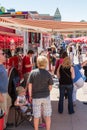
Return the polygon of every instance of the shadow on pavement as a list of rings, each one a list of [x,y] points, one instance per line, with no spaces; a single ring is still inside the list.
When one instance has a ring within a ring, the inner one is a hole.
[[[68,99],[64,100],[64,110],[62,114],[59,114],[58,111],[58,101],[52,101],[52,117],[51,130],[87,130],[87,105],[84,105],[83,102],[82,102],[78,100],[76,102],[76,106],[74,107],[75,111],[75,114],[70,115],[68,114],[68,110],[67,105],[68,107],[67,100]],[[34,130],[34,129],[29,123],[25,121],[26,122],[24,122],[19,126],[18,127],[14,127],[11,129],[8,130]],[[10,111],[9,116],[9,122],[10,120],[13,124],[14,122],[14,111],[13,107]],[[45,130],[44,128],[40,128],[39,130]]]

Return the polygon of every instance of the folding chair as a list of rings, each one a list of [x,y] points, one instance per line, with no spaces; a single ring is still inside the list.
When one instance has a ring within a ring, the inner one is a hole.
[[[20,125],[22,122],[26,121],[30,122],[28,123],[32,125],[32,128],[34,126],[33,123],[33,117],[32,108],[30,106],[28,109],[25,113],[21,111],[20,107],[15,106],[15,125],[16,127]]]

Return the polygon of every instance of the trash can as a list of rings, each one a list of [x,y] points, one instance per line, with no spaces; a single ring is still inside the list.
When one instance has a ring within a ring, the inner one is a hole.
[[[4,115],[5,115],[3,111],[4,110],[0,110],[0,130],[3,130],[4,128]]]

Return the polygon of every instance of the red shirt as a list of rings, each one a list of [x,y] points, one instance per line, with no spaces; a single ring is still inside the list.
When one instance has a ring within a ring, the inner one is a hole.
[[[7,62],[8,69],[14,67],[18,70],[18,56],[13,56],[8,59],[8,64]]]
[[[26,65],[30,65],[31,64],[30,57],[28,56],[24,56],[23,61],[23,72],[24,74],[30,72],[31,72],[32,68],[32,66],[30,67],[25,67]]]

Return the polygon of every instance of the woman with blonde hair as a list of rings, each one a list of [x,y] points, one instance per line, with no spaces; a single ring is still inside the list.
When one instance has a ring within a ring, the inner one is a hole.
[[[60,94],[58,107],[58,111],[59,113],[63,113],[63,103],[65,91],[67,91],[68,101],[68,112],[69,114],[73,114],[74,113],[73,104],[72,98],[73,88],[73,83],[72,78],[73,80],[75,76],[74,71],[74,69],[71,64],[71,61],[69,57],[65,57],[67,58],[64,58],[63,63],[59,66],[58,70],[57,75],[59,79],[59,86]]]

